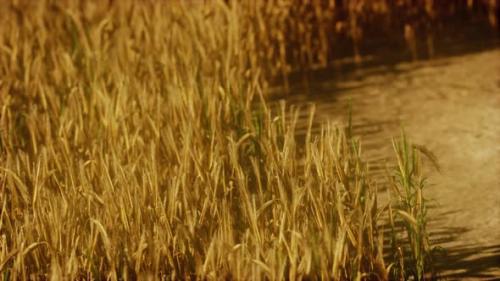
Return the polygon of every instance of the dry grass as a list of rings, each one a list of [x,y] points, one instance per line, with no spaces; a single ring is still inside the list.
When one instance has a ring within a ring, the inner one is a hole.
[[[166,4],[125,0],[112,2],[66,1],[5,1],[0,4],[0,234],[0,272],[4,280],[37,279],[65,280],[80,279],[194,278],[219,279],[296,279],[308,277],[341,280],[382,280],[413,276],[419,279],[426,273],[429,248],[425,232],[425,207],[417,170],[419,153],[410,154],[406,140],[396,147],[399,170],[394,202],[381,206],[377,199],[377,187],[371,182],[367,165],[363,162],[359,141],[350,136],[349,131],[325,126],[319,135],[313,136],[310,129],[304,143],[298,143],[294,131],[298,112],[283,106],[280,112],[271,112],[264,100],[266,67],[256,55],[269,46],[255,43],[260,34],[248,27],[266,19],[244,23],[244,14],[253,12],[245,5],[226,5],[221,2],[188,6],[173,2]],[[284,35],[270,34],[278,41]],[[280,61],[270,56],[268,63]],[[405,222],[402,230],[398,222]]]

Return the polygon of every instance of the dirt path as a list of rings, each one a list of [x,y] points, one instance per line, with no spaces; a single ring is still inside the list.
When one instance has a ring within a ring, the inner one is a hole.
[[[445,280],[466,279],[500,279],[500,47],[492,50],[471,54],[428,61],[370,68],[354,72],[335,81],[315,83],[309,95],[293,95],[286,99],[289,104],[315,103],[319,122],[329,120],[344,122],[348,102],[352,99],[355,132],[363,136],[365,152],[373,165],[373,173],[380,175],[379,180],[383,181],[382,168],[385,160],[392,157],[391,136],[398,136],[401,123],[413,142],[424,145],[436,155],[441,167],[441,173],[430,171],[430,184],[426,194],[432,201],[430,229],[432,242],[449,250],[447,256],[440,265]]]

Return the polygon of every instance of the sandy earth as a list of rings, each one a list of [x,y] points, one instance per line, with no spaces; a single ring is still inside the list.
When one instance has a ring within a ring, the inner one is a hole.
[[[352,99],[355,132],[362,137],[366,155],[373,165],[373,172],[382,184],[384,180],[382,169],[386,160],[392,161],[393,154],[390,141],[392,136],[398,136],[401,123],[413,142],[424,145],[435,154],[441,167],[441,172],[429,168],[429,186],[425,194],[431,201],[429,229],[433,243],[446,249],[446,258],[441,258],[439,266],[444,280],[484,279],[500,281],[500,48],[496,47],[485,51],[427,61],[366,68],[354,71],[332,81],[315,82],[309,89],[309,94],[295,94],[286,98],[288,104],[302,105],[306,103],[316,104],[318,122],[329,121],[345,122],[347,103]]]

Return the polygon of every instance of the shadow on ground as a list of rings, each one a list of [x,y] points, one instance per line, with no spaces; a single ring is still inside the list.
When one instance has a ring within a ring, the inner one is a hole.
[[[496,280],[500,277],[498,273],[500,269],[500,244],[478,247],[473,245],[461,247],[453,247],[446,249],[445,258],[437,261],[436,268],[445,273],[440,276],[441,278],[459,280],[466,278],[476,278]],[[481,252],[481,256],[477,254]]]
[[[498,280],[500,277],[500,243],[491,245],[477,245],[472,244],[466,245],[460,245],[459,237],[465,233],[470,231],[471,229],[464,227],[446,227],[440,228],[438,227],[430,232],[430,238],[431,244],[439,244],[443,251],[437,251],[434,257],[436,271],[437,269],[439,279],[450,280],[475,279],[488,280]],[[454,215],[458,210],[457,211],[442,213],[438,219],[433,219],[430,223],[435,225],[439,225],[449,217]]]

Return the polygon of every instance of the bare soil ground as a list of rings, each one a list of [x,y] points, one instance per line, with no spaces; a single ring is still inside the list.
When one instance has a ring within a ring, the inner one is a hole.
[[[500,48],[496,47],[488,50],[456,56],[418,62],[372,67],[354,71],[332,81],[312,82],[308,88],[309,94],[295,94],[286,98],[288,104],[301,105],[311,103],[316,104],[317,122],[332,121],[345,122],[348,103],[352,101],[355,134],[362,136],[365,154],[372,165],[372,170],[382,185],[385,181],[384,168],[386,161],[392,157],[391,137],[399,135],[401,124],[414,143],[423,145],[435,154],[441,167],[441,172],[431,168],[432,164],[427,162],[429,181],[426,195],[430,200],[430,235],[433,243],[446,249],[446,255],[439,258],[438,266],[442,272],[441,276],[446,280],[482,279],[500,280]]]

